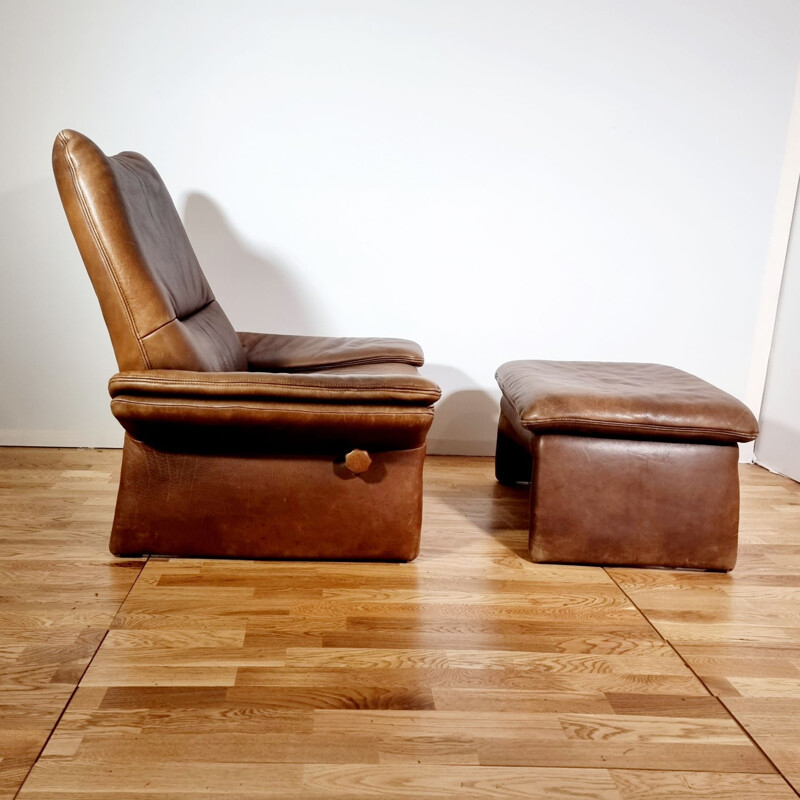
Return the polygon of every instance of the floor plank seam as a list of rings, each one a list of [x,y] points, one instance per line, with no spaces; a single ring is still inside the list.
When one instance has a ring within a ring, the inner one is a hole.
[[[702,684],[716,700],[738,727],[770,764],[797,796],[800,797],[800,793],[794,786],[786,775],[782,772],[774,761],[760,745],[735,715],[719,698],[710,691],[701,677],[683,656],[675,645],[667,639],[664,640],[692,673]]]
[[[737,718],[717,696],[711,691],[702,678],[689,663],[673,643],[662,635],[628,593],[614,578],[606,569],[605,571],[640,614],[648,623],[664,642],[668,645],[707,692],[709,696],[713,697],[726,714],[746,736],[754,746],[763,756],[792,791],[800,798],[800,793],[793,785],[788,778],[780,769]]]
[[[84,676],[93,662],[96,655],[105,640],[109,629],[107,629],[94,652],[85,667],[80,677],[59,714],[36,757],[27,772],[24,778],[14,796],[14,800],[18,798],[24,787],[31,773],[38,763],[40,759],[73,699],[77,691]]]
[[[655,634],[664,642],[672,646],[648,617],[621,584],[615,578],[608,568],[603,567],[603,570],[613,583],[622,593],[648,625]],[[702,684],[705,689],[705,684]]]
[[[82,682],[85,675],[93,663],[116,619],[121,609],[133,590],[142,574],[147,563],[150,559],[147,555],[138,574],[125,595],[121,600],[118,607],[103,636],[92,654],[68,698],[61,710],[36,757],[32,763],[14,796],[14,800],[17,800],[33,770],[39,762],[43,754],[71,703]]]

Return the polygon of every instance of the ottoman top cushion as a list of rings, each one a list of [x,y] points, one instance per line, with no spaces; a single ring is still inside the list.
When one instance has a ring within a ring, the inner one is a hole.
[[[757,422],[750,410],[739,400],[699,378],[675,368],[656,364],[522,360],[504,363],[495,374],[504,396],[515,412],[522,427],[537,433],[550,432],[690,441],[742,442],[754,440],[758,432]]]

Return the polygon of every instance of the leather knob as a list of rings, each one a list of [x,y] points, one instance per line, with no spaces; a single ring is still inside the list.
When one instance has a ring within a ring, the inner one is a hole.
[[[354,449],[345,456],[345,465],[352,473],[357,474],[363,473],[370,467],[372,460],[366,451],[359,449]]]

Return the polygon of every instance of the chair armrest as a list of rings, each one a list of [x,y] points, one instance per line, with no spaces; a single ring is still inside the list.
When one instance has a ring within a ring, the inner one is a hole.
[[[200,400],[228,399],[360,404],[381,403],[430,406],[439,398],[441,393],[439,387],[419,374],[414,367],[403,364],[390,364],[380,369],[373,366],[356,367],[330,372],[306,373],[235,372],[212,373],[177,370],[151,370],[122,372],[112,377],[109,383],[111,397],[145,395],[150,398],[180,398]]]
[[[425,362],[421,347],[411,340],[383,338],[317,337],[239,332],[238,336],[244,349],[250,370],[272,372],[295,372],[378,363],[397,363],[420,366]]]

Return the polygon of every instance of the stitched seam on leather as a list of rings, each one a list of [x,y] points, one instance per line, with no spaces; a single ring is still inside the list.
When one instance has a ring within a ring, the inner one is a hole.
[[[146,334],[142,335],[142,340],[146,339],[172,323],[178,321],[178,317],[173,317]]]
[[[383,356],[365,357],[361,359],[350,359],[334,362],[310,362],[305,366],[285,366],[284,370],[288,372],[298,372],[307,371],[312,367],[320,369],[332,369],[342,367],[363,365],[375,363],[399,363],[408,364],[414,366],[423,366],[418,358],[399,356],[392,356],[390,360]]]
[[[438,395],[437,391],[421,388],[419,389],[389,385],[374,387],[342,387],[321,383],[305,383],[301,384],[283,383],[272,384],[264,382],[254,381],[215,382],[196,380],[186,380],[175,386],[170,380],[153,378],[123,379],[116,379],[112,378],[109,385],[113,387],[120,383],[124,386],[133,389],[139,386],[153,386],[173,388],[175,392],[180,392],[182,387],[187,386],[215,388],[228,387],[232,388],[241,387],[259,387],[281,389],[319,389],[338,392],[358,392],[362,393],[373,392],[395,391],[406,394],[423,394],[431,396]]]
[[[145,364],[149,369],[151,365],[147,353],[137,333],[131,310],[126,297],[122,291],[116,276],[110,266],[110,259],[103,243],[98,234],[95,223],[88,211],[82,190],[77,179],[76,170],[71,153],[66,145],[66,137],[60,134],[65,145],[64,151],[71,180],[83,214],[91,235],[100,253],[107,272],[111,277],[118,294],[124,306],[128,322]]]
[[[168,320],[142,336],[142,340],[156,333],[174,322],[184,322],[209,307],[216,300],[214,299],[209,301],[199,308],[187,315],[183,317],[176,316]]]
[[[419,397],[422,393],[399,391],[388,388],[384,390],[372,390],[364,400],[364,404],[371,403],[373,399],[382,400],[391,399],[391,392],[397,391],[410,397]],[[335,389],[329,391],[328,395],[322,398],[316,397],[322,402],[335,398],[339,395],[355,395],[363,397],[366,393],[362,390],[351,389],[343,390]],[[251,399],[261,399],[268,400],[283,399],[290,400],[294,397],[308,399],[306,395],[300,394],[292,396],[275,392],[277,393],[251,396]],[[218,401],[229,399],[224,395],[213,395],[211,396],[200,396],[195,399]],[[438,395],[422,395],[420,400],[434,402],[438,399]],[[128,391],[135,391],[132,387],[122,390],[119,395],[112,396],[112,401]],[[173,395],[162,395],[166,399],[178,399]]]
[[[729,437],[742,436],[752,440],[758,434],[746,433],[738,430],[700,427],[677,427],[635,422],[617,422],[596,420],[581,418],[556,417],[532,421],[520,420],[521,425],[529,430],[553,424],[579,424],[591,427],[627,428],[634,431],[638,429],[680,433],[705,433],[722,434]]]
[[[134,406],[150,406],[165,409],[184,408],[209,410],[208,405],[193,405],[185,403],[172,403],[166,404],[121,397],[112,398],[112,405],[116,403]],[[362,413],[354,410],[342,411],[318,410],[269,408],[270,413],[291,414],[321,414],[342,416]],[[366,412],[371,416],[411,416],[415,417],[421,414],[432,415],[434,410],[427,407],[419,412],[395,411],[378,411],[370,410]],[[264,412],[264,407],[242,404],[228,405],[213,406],[213,410],[243,410]],[[365,410],[370,408],[369,404],[364,404]]]

